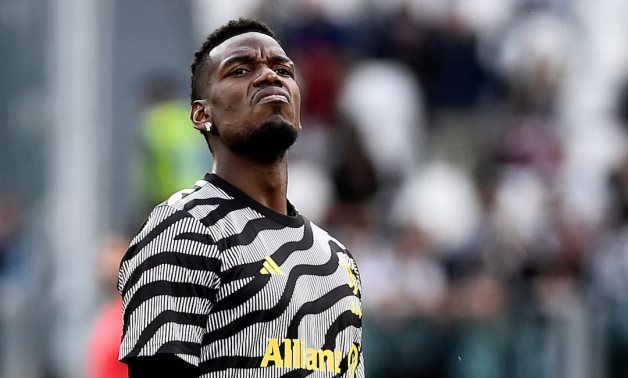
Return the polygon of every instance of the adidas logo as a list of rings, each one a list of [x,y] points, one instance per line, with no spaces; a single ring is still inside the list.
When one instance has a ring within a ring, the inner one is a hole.
[[[260,271],[261,274],[268,275],[284,275],[284,273],[281,269],[276,263],[270,256],[267,256]]]

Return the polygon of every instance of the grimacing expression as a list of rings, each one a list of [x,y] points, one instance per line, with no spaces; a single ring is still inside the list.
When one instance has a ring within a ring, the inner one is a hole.
[[[207,111],[210,119],[215,125],[223,143],[231,148],[262,129],[267,130],[289,127],[288,131],[297,135],[301,128],[300,117],[300,92],[296,82],[294,65],[276,40],[269,36],[258,32],[248,32],[230,38],[210,51],[208,60],[209,68],[208,76]]]

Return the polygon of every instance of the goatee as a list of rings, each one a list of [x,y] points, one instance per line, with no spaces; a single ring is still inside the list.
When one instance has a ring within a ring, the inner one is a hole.
[[[235,152],[252,158],[263,163],[269,164],[277,161],[284,156],[287,151],[296,141],[298,134],[297,130],[291,125],[286,122],[280,121],[269,121],[264,123],[258,128],[254,129],[250,134],[231,145],[231,149]]]

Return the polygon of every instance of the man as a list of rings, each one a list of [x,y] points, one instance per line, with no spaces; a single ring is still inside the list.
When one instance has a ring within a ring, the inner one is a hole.
[[[214,172],[197,181],[193,188],[180,191],[155,208],[131,244],[121,264],[118,288],[123,297],[124,319],[120,359],[128,364],[130,377],[360,377],[364,376],[361,337],[361,284],[355,261],[342,244],[299,214],[287,200],[287,150],[294,143],[300,130],[300,93],[296,82],[294,66],[265,24],[242,18],[228,23],[211,34],[196,54],[192,67],[191,121],[204,135],[214,156]]]

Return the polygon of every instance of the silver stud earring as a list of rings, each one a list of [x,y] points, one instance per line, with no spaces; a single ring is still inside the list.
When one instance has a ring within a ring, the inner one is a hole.
[[[204,125],[206,129],[207,132],[211,132],[213,127],[213,124],[210,122],[208,121],[204,123]]]

